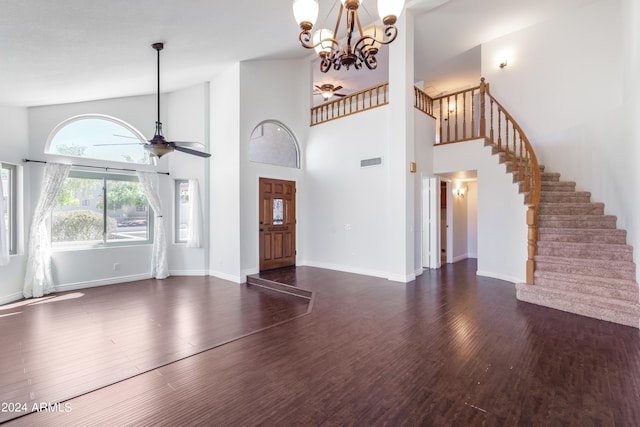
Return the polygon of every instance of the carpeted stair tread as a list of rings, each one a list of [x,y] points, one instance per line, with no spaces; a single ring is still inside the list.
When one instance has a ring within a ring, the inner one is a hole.
[[[616,229],[617,217],[612,215],[539,215],[539,226],[546,228],[585,228]]]
[[[640,327],[640,303],[582,294],[574,292],[561,290],[540,286],[521,284],[516,284],[517,296],[519,300],[589,317],[612,322],[638,328]]]
[[[574,242],[588,242],[599,243],[626,244],[626,238],[627,234],[626,230],[618,229],[600,229],[594,228],[590,229],[578,228],[553,228],[541,227],[538,229],[539,241]]]
[[[552,256],[537,255],[534,259],[536,263],[536,270],[543,271],[561,272],[565,273],[594,276],[608,278],[613,278],[635,280],[636,269],[634,262],[621,261],[571,258]]]
[[[536,271],[534,274],[534,286],[542,286],[564,290],[613,298],[627,300],[633,302],[639,302],[639,289],[637,283],[633,280],[626,279],[606,278],[573,274],[569,274],[561,272]]]
[[[541,181],[549,181],[558,182],[560,178],[561,174],[556,172],[542,172],[541,171],[540,176]]]
[[[558,256],[550,257],[541,255],[535,256],[536,262],[544,263],[579,266],[592,267],[607,269],[612,269],[630,271],[635,271],[635,263],[628,261],[593,260],[589,259],[587,260],[563,257],[556,257]]]
[[[558,182],[550,181],[541,181],[541,191],[543,192],[547,191],[554,192],[571,192],[575,191],[576,182],[566,181],[556,181]]]
[[[539,205],[539,211],[540,215],[571,215],[575,214],[580,215],[604,215],[604,203],[592,202],[584,202],[580,203],[572,202],[568,202],[564,203],[560,202],[552,203],[554,202],[541,202]]]
[[[555,256],[567,258],[582,259],[593,259],[615,261],[624,261],[633,262],[633,252],[631,247],[623,245],[613,245],[575,242],[538,242],[538,255],[545,256]]]
[[[540,196],[540,202],[565,203],[586,203],[590,202],[591,197],[591,193],[586,191],[575,191],[571,192],[555,191],[541,191]]]

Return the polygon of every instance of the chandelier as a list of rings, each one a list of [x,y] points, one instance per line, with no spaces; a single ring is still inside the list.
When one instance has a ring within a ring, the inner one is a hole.
[[[404,0],[378,0],[378,11],[385,28],[376,25],[372,25],[363,29],[361,25],[358,10],[363,0],[340,0],[341,2],[334,31],[326,28],[317,29],[312,35],[311,31],[317,18],[319,8],[318,0],[293,0],[293,8],[294,16],[301,29],[299,38],[303,47],[316,50],[321,59],[320,70],[325,73],[332,67],[338,71],[343,65],[347,70],[352,66],[356,69],[361,69],[363,63],[371,70],[376,69],[377,65],[376,55],[381,45],[391,43],[397,35],[396,21],[404,6]],[[344,46],[337,38],[342,16],[346,8],[346,34]]]

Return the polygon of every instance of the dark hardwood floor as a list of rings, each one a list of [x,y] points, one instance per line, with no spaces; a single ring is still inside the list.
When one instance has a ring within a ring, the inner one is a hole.
[[[208,277],[172,277],[165,280],[148,280],[57,294],[38,299],[0,306],[0,394],[0,422],[24,414],[43,403],[64,401],[228,342],[296,318],[307,313],[310,300],[258,288],[251,288]]]
[[[92,426],[97,425],[219,425],[224,426],[285,425],[570,426],[640,426],[640,337],[639,330],[516,301],[513,283],[475,276],[476,262],[469,260],[424,273],[417,281],[406,285],[375,278],[306,267],[264,274],[267,278],[314,291],[313,311],[309,314],[119,382],[62,403],[56,412],[39,412],[13,420],[10,425]],[[183,323],[203,326],[212,321],[200,298],[190,298],[189,278],[174,278],[180,297],[167,297],[177,307],[172,316],[161,321],[168,330],[178,331]],[[122,286],[122,295],[104,308],[104,317],[113,310],[131,314],[122,321],[131,328],[131,341],[145,331],[132,306],[146,304],[145,295],[126,296],[135,286]],[[238,327],[242,317],[231,313],[224,329]],[[227,296],[213,289],[210,298],[223,307]],[[171,353],[171,343],[148,349],[149,353]],[[45,352],[56,341],[44,340],[38,351]],[[141,282],[141,287],[157,287],[157,281]],[[102,349],[95,344],[94,358],[102,358]],[[79,351],[71,347],[66,350],[70,359]],[[229,289],[252,289],[229,284]],[[40,323],[31,324],[36,334]],[[73,337],[73,326],[67,332]]]

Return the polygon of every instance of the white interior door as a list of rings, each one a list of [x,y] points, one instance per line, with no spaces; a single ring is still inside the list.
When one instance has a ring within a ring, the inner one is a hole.
[[[440,190],[440,178],[436,177],[427,177],[423,179],[422,198],[423,204],[422,243],[422,259],[423,267],[433,269],[441,268],[440,249],[440,210],[439,206]]]

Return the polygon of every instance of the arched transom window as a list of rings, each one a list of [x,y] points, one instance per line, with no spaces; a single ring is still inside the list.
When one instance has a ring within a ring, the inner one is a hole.
[[[265,120],[256,126],[251,135],[249,147],[249,160],[253,162],[263,163],[293,168],[299,168],[299,151],[297,142],[292,132],[283,123],[273,120]]]
[[[45,149],[46,153],[76,157],[139,164],[151,164],[149,153],[143,148],[146,141],[143,135],[132,126],[118,119],[103,115],[83,115],[70,118],[61,123],[51,132]]]

